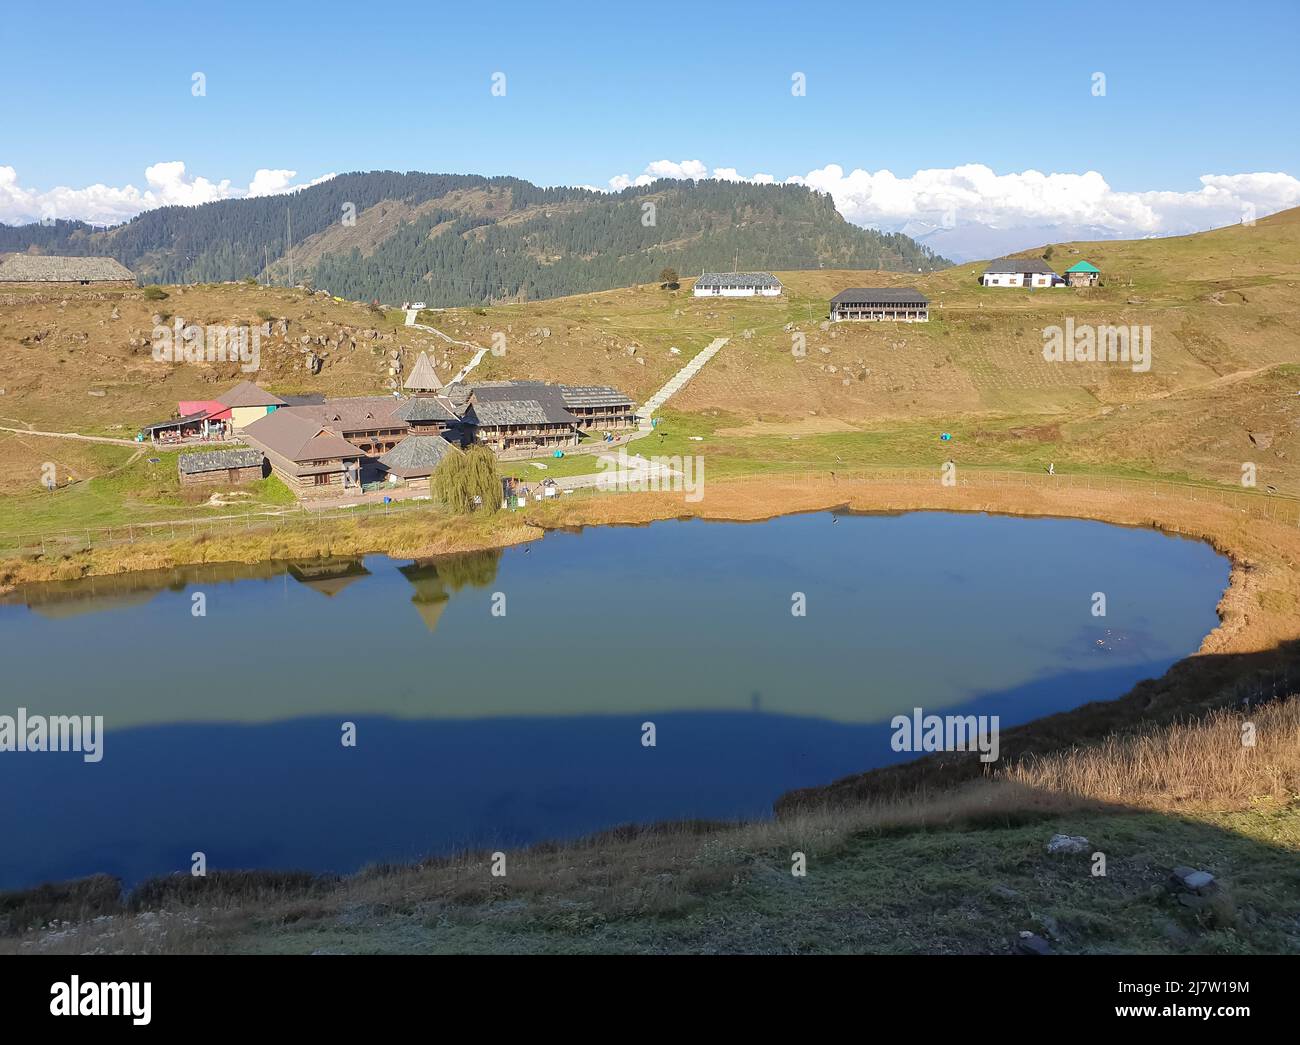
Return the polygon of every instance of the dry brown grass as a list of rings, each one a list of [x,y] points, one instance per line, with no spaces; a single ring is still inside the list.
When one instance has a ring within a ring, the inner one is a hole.
[[[176,539],[150,540],[78,550],[64,555],[0,561],[0,592],[23,583],[70,580],[209,563],[257,563],[291,559],[346,557],[384,552],[395,558],[417,558],[505,547],[541,538],[542,532],[514,515],[479,517],[452,516],[432,511],[411,511],[336,519],[295,518],[277,522],[237,519],[230,523],[230,532],[186,534],[183,525]]]
[[[1171,725],[1140,736],[1111,737],[1096,745],[1025,760],[1000,772],[997,778],[1043,793],[1076,796],[1153,811],[1177,813],[1193,809],[1241,808],[1264,797],[1284,802],[1300,796],[1300,700],[1293,699],[1261,707],[1245,714],[1219,710],[1201,721]],[[1248,729],[1254,735],[1253,747],[1245,742]]]

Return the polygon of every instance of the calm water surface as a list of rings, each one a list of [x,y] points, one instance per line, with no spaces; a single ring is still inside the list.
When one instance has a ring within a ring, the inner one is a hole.
[[[27,588],[0,600],[0,714],[104,715],[104,757],[89,765],[76,753],[0,753],[0,889],[106,871],[128,881],[188,868],[191,852],[204,851],[210,867],[347,870],[475,845],[510,846],[639,820],[763,816],[781,793],[891,762],[889,718],[911,710],[1000,714],[1003,727],[1093,700],[1113,698],[1193,651],[1211,628],[1230,565],[1205,545],[1148,531],[1077,521],[924,513],[869,517],[823,513],[748,524],[677,522],[551,534],[529,547],[414,564],[379,556],[342,562],[205,567]],[[344,721],[356,723],[357,747],[339,743]],[[1093,592],[1107,595],[1107,616],[1092,616]],[[790,613],[796,591],[807,597],[807,617]],[[657,746],[640,743],[646,721],[656,724]],[[191,614],[197,592],[206,597],[206,617]],[[492,615],[496,592],[505,596],[505,616]]]

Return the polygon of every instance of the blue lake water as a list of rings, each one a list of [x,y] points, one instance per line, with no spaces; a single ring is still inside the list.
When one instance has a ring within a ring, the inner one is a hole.
[[[1149,531],[1079,521],[930,513],[891,516],[819,513],[745,524],[680,521],[552,534],[530,546],[419,563],[387,559],[213,566],[37,586],[0,598],[0,715],[103,715],[103,760],[87,764],[78,753],[0,752],[0,889],[105,872],[130,882],[188,868],[193,851],[205,852],[209,868],[290,868],[341,872],[473,846],[507,846],[576,835],[628,822],[765,816],[779,794],[906,758],[891,749],[889,719],[910,712],[998,714],[1004,727],[1123,692],[1194,651],[1213,626],[1230,564],[1204,544]],[[356,724],[356,747],[340,743],[344,721]],[[1095,592],[1106,595],[1106,617],[1093,616]],[[795,592],[806,598],[806,617],[791,614]],[[656,746],[641,744],[646,722],[655,724]],[[192,613],[199,592],[207,614]]]

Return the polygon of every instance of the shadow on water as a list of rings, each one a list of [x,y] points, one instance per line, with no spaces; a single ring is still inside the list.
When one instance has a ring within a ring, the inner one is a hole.
[[[753,691],[748,712],[659,712],[592,716],[417,719],[353,716],[359,742],[353,749],[341,746],[339,718],[296,719],[259,725],[217,724],[152,726],[118,731],[112,735],[113,757],[93,766],[58,756],[17,762],[0,763],[0,789],[41,795],[40,802],[0,808],[0,837],[24,838],[24,847],[0,855],[0,888],[107,872],[129,883],[187,867],[193,851],[204,851],[212,868],[293,868],[346,874],[374,861],[406,861],[483,846],[512,847],[585,835],[624,822],[755,819],[768,816],[780,795],[915,758],[915,753],[893,750],[890,723],[854,723],[762,712],[762,693]],[[943,710],[947,714],[999,717],[1003,727],[1122,688],[1133,676],[1128,667],[1043,678]],[[642,724],[654,720],[657,745],[642,746]]]

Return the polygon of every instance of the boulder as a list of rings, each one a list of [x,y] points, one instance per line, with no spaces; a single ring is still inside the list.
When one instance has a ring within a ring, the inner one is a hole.
[[[1213,875],[1205,871],[1183,866],[1173,868],[1170,878],[1170,883],[1173,888],[1190,894],[1207,895],[1217,889],[1217,884]]]
[[[1089,847],[1089,842],[1087,838],[1082,836],[1070,836],[1056,833],[1047,844],[1046,851],[1050,854],[1075,854],[1087,852]]]
[[[1054,953],[1048,941],[1034,933],[1026,931],[1021,931],[1016,944],[1016,953],[1030,955],[1050,955]]]

